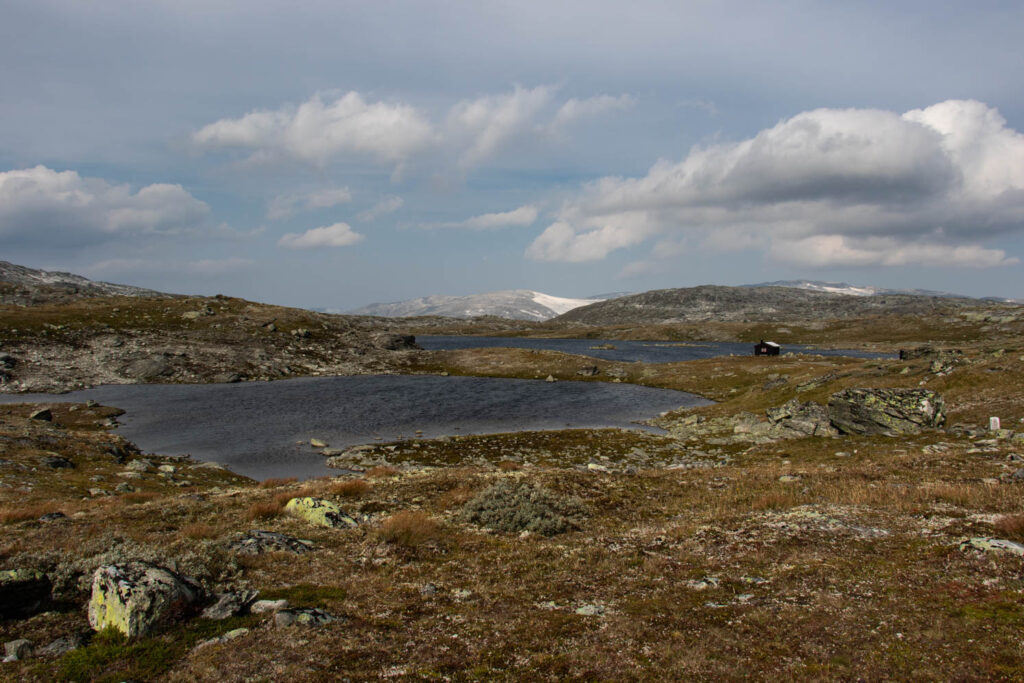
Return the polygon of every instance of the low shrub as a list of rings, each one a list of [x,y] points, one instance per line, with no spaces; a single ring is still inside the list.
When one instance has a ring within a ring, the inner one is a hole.
[[[181,529],[181,534],[188,538],[196,540],[210,539],[218,536],[217,530],[214,526],[204,523],[198,522],[185,525]]]
[[[526,482],[518,483],[505,480],[492,485],[467,502],[462,508],[461,520],[500,531],[513,532],[527,531],[549,536],[580,528],[586,513],[583,503],[578,498],[558,495],[543,488]]]
[[[1005,515],[997,519],[994,523],[995,529],[1003,536],[1013,540],[1020,540],[1024,539],[1024,514],[1013,514],[1009,515]]]
[[[437,521],[424,512],[420,511],[401,511],[384,520],[377,532],[380,538],[390,543],[407,547],[413,547],[437,538],[440,532],[440,526]]]
[[[270,519],[279,516],[282,512],[284,504],[275,500],[254,503],[249,507],[245,515],[246,519],[252,521]]]
[[[259,484],[259,488],[273,488],[297,482],[297,477],[290,477],[288,478],[270,478],[262,480]]]

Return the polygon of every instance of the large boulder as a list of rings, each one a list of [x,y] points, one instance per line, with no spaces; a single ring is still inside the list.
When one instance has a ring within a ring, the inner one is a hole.
[[[100,566],[93,575],[92,592],[88,607],[89,624],[98,631],[108,627],[113,627],[130,638],[146,635],[162,624],[191,612],[204,595],[201,587],[194,582],[165,568],[142,561]]]
[[[945,412],[943,399],[936,392],[923,389],[873,389],[861,388],[844,390],[832,395],[828,405],[828,413],[832,425],[841,432],[851,434],[904,434],[917,433],[924,429],[940,427],[945,423]]]
[[[780,406],[765,411],[772,428],[770,433],[774,436],[787,437],[814,436],[836,436],[837,432],[830,423],[829,410],[824,406],[813,401],[801,402],[795,398]]]
[[[51,596],[52,584],[47,575],[40,571],[33,569],[14,569],[0,571],[0,619],[5,619],[30,616],[37,611],[48,602]]]
[[[379,334],[374,337],[374,342],[377,347],[386,350],[421,350],[421,347],[417,344],[413,335],[391,334],[386,333],[384,334]]]
[[[316,526],[335,528],[353,527],[357,525],[356,521],[344,513],[339,506],[330,501],[314,497],[301,497],[289,500],[284,509],[287,514],[304,520]]]

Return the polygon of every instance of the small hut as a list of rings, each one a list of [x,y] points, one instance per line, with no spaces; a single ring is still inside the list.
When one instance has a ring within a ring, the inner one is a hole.
[[[780,354],[781,347],[775,342],[761,340],[758,344],[754,346],[754,356],[776,356]]]

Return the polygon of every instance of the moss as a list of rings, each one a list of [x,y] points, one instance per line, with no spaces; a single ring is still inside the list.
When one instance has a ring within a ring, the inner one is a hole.
[[[308,584],[303,583],[292,586],[268,589],[260,591],[260,599],[271,600],[286,599],[291,607],[311,608],[324,607],[326,602],[346,600],[347,594],[346,589],[336,586]]]

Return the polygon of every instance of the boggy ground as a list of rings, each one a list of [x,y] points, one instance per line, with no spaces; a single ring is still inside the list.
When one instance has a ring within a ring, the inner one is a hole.
[[[599,365],[595,379],[634,381],[695,391],[721,402],[661,419],[670,429],[696,415],[725,425],[723,434],[655,434],[610,430],[580,430],[406,441],[374,446],[361,470],[310,482],[255,482],[200,464],[139,454],[106,429],[117,411],[86,405],[56,410],[52,424],[27,419],[33,407],[7,405],[1,412],[0,566],[44,569],[54,578],[58,600],[48,611],[27,619],[0,622],[0,639],[28,638],[38,644],[88,628],[84,607],[89,574],[100,563],[136,558],[156,560],[200,580],[210,590],[250,588],[298,606],[320,607],[340,619],[324,626],[277,628],[267,614],[215,621],[192,618],[131,644],[104,634],[70,654],[0,665],[3,680],[446,680],[883,679],[1018,679],[1024,676],[1022,557],[1006,552],[961,549],[962,541],[979,536],[1024,541],[1023,483],[1016,483],[1024,445],[1013,433],[987,434],[981,424],[991,414],[1012,430],[1024,419],[1024,352],[1009,339],[968,349],[968,362],[944,369],[925,361],[866,361],[822,357],[724,358],[654,367],[589,361],[542,352],[474,352],[431,357],[433,371],[575,378],[580,365]],[[899,437],[810,437],[759,443],[727,430],[730,415],[762,412],[793,398],[821,401],[846,386],[923,386],[943,393],[954,430]],[[463,510],[476,494],[503,480],[526,481],[581,501],[585,513],[577,528],[555,536],[490,531],[467,520]],[[320,529],[281,514],[284,500],[311,493],[335,501],[360,523],[352,529]],[[254,527],[313,541],[318,549],[306,554],[237,555],[228,545]],[[196,646],[240,626],[250,632],[229,642]],[[76,467],[52,469],[42,459],[57,455]],[[67,516],[46,523],[38,517],[57,510]]]

